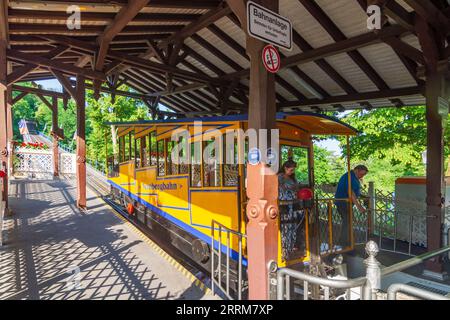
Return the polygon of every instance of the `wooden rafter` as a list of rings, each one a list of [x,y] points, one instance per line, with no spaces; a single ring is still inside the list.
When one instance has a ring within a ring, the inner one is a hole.
[[[69,83],[68,76],[94,71],[102,71],[102,80],[96,81],[97,85],[109,76],[108,86],[102,85],[99,91],[119,96],[118,85],[126,84],[139,90],[135,94],[155,105],[155,97],[180,114],[191,112],[210,114],[224,114],[223,101],[228,103],[229,110],[242,112],[248,104],[248,72],[239,60],[234,60],[229,50],[234,50],[248,61],[246,50],[233,35],[220,27],[228,22],[221,17],[228,16],[235,24],[237,20],[227,4],[234,1],[220,1],[150,0],[145,6],[149,8],[166,8],[160,13],[141,10],[128,20],[134,23],[120,23],[120,12],[125,12],[134,1],[122,0],[88,0],[70,1],[58,0],[58,7],[54,7],[51,0],[38,2],[33,0],[33,9],[19,9],[15,2],[9,7],[10,49],[8,56],[14,67],[9,79],[16,77],[23,81],[34,81],[62,77]],[[353,86],[354,80],[345,72],[333,68],[327,58],[344,53],[360,55],[352,58],[359,67],[378,88],[394,106],[405,105],[398,97],[393,97],[384,79],[392,79],[375,71],[369,58],[362,57],[356,50],[378,43],[386,43],[393,49],[409,73],[422,88],[423,82],[417,75],[422,65],[431,65],[428,60],[437,61],[450,57],[450,48],[434,47],[426,43],[430,33],[434,38],[447,34],[447,21],[450,16],[450,9],[444,9],[448,5],[442,1],[406,0],[415,11],[408,12],[405,6],[397,0],[376,1],[382,5],[383,13],[398,24],[393,25],[385,24],[382,30],[358,35],[348,39],[335,23],[329,23],[320,13],[312,15],[335,42],[319,48],[293,29],[293,41],[302,52],[291,55],[281,53],[283,70],[290,69],[282,77],[278,75],[276,96],[279,107],[300,104],[298,108],[315,107],[325,110],[321,104],[331,102],[334,109],[342,108],[345,99],[351,100],[356,108],[373,104],[370,97],[361,96]],[[64,22],[68,15],[61,9],[60,4],[80,4],[87,7],[82,14],[82,30],[74,30],[68,33]],[[301,65],[312,62],[328,77],[326,82],[318,82],[319,77],[310,74]],[[411,34],[426,37],[421,40],[422,51],[407,43],[403,36]],[[309,6],[317,6],[325,16],[334,9],[326,7],[320,1],[307,0]],[[57,45],[70,47],[68,51],[53,57],[47,56]],[[225,48],[214,43],[201,30],[206,29],[225,44]],[[428,29],[417,30],[416,16],[420,16],[428,25]],[[364,11],[367,6],[368,0],[355,0]],[[102,10],[114,2],[120,9]],[[194,51],[193,41],[207,51]],[[392,88],[403,87],[394,81],[388,81]],[[107,49],[99,50],[102,42],[108,42]],[[99,70],[94,67],[99,63],[103,55],[103,64]],[[187,9],[179,14],[174,8]],[[44,20],[51,20],[56,23],[51,25]],[[21,0],[25,6],[30,0]],[[332,79],[337,86],[329,84]],[[97,6],[96,10],[89,9]]]
[[[22,67],[18,68],[8,75],[7,80],[9,86],[13,83],[18,81],[23,78],[30,73],[38,68],[36,65],[32,64],[27,64]],[[43,56],[43,57],[48,59],[52,59],[57,57],[67,50],[69,48],[66,46],[58,46]]]
[[[444,14],[439,8],[437,8],[433,2],[429,0],[405,0],[407,4],[413,8],[418,15],[419,15],[436,30],[438,30],[445,35],[450,34],[450,19],[446,16]]]
[[[197,20],[188,25],[178,32],[171,36],[165,40],[161,41],[158,45],[159,48],[163,48],[172,43],[181,43],[187,38],[193,35],[202,29],[213,23],[223,17],[231,13],[231,10],[226,3],[222,3],[216,8],[211,10],[207,13],[203,15]]]
[[[240,44],[224,33],[220,29],[215,26],[210,26],[212,27],[208,29],[212,32],[228,45],[241,55],[244,58],[248,60],[249,58],[247,55],[246,50]],[[317,92],[320,96],[324,97],[328,97],[329,95],[324,89],[305,73],[297,66],[292,66],[290,70]],[[307,51],[313,49],[298,33],[293,30],[293,41],[299,46],[302,51]],[[227,16],[237,27],[241,28],[240,23],[236,16],[232,15]],[[280,57],[285,58],[284,54],[280,52]],[[280,77],[277,77],[277,82],[280,82]],[[295,93],[294,96],[298,96]]]
[[[281,69],[315,61],[342,53],[344,53],[381,42],[384,38],[395,36],[400,36],[409,32],[400,26],[390,26],[382,30],[377,34],[370,32],[330,44],[311,50],[290,56],[281,60]],[[232,78],[237,76],[242,77],[249,77],[249,70],[244,70],[242,71],[227,75],[226,78]]]
[[[104,74],[100,72],[76,67],[76,66],[66,64],[59,62],[43,57],[36,56],[31,54],[27,54],[16,50],[8,49],[7,52],[8,59],[15,61],[19,61],[25,63],[29,63],[34,65],[48,68],[53,69],[75,75],[82,74],[92,79],[96,79],[104,81],[106,78]]]
[[[57,22],[67,22],[67,13],[65,12],[38,10],[9,9],[9,17],[15,19],[41,19],[50,20]],[[153,21],[161,23],[191,22],[197,19],[201,15],[197,14],[183,14],[161,13],[138,13],[132,21],[141,22]],[[111,22],[116,18],[116,14],[107,12],[83,12],[81,23],[102,22]]]
[[[221,0],[198,0],[186,2],[186,0],[152,0],[148,5],[149,7],[156,8],[189,9],[212,9],[218,6]],[[77,4],[82,4],[89,8],[101,5],[120,6],[124,6],[128,5],[129,1],[127,0],[48,0],[49,3],[53,2],[56,4],[68,5]],[[19,0],[23,5],[30,4],[36,4],[37,0]],[[47,3],[45,6],[49,6]]]
[[[169,66],[140,58],[117,52],[113,52],[110,50],[107,55],[107,57],[113,60],[117,60],[122,61],[122,63],[132,67],[135,67],[155,72],[165,73],[169,72],[176,76],[196,81],[209,82],[220,82],[220,80],[199,74],[194,73],[179,69],[175,67]],[[91,52],[93,54],[96,50],[96,46],[88,42],[82,41],[72,38],[60,36],[50,36],[42,35],[41,37],[57,43],[65,44],[75,49]]]
[[[56,70],[51,70],[52,74],[56,77],[64,89],[75,99],[76,95],[76,89],[75,87],[71,85],[70,80],[60,72]]]
[[[330,35],[335,41],[340,41],[347,40],[347,38],[344,34],[314,0],[298,0],[308,11]],[[367,61],[357,50],[352,50],[347,52],[347,53],[353,61],[367,76],[380,90],[385,90],[390,88],[386,83],[370,64]]]
[[[9,44],[9,34],[8,13],[8,0],[5,0],[0,2],[0,38],[2,41],[6,41],[7,44]]]
[[[383,99],[396,98],[404,96],[419,95],[423,94],[424,87],[420,86],[412,87],[397,89],[390,89],[383,91],[378,90],[371,92],[359,93],[351,95],[347,95],[330,97],[325,99],[312,99],[297,101],[293,101],[279,104],[279,107],[296,107],[318,105],[330,105],[348,102],[354,102],[368,100]]]
[[[13,105],[22,99],[27,95],[29,94],[26,92],[20,92],[17,96],[12,99],[11,104],[12,105]]]
[[[130,0],[127,6],[123,7],[122,8],[111,23],[107,27],[101,35],[96,39],[99,45],[99,49],[98,53],[96,57],[95,68],[96,70],[101,71],[103,68],[105,61],[109,48],[110,43],[118,33],[119,34],[127,25],[147,4],[150,0]]]

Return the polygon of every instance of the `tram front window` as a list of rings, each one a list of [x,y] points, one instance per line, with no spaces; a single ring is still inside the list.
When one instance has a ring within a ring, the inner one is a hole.
[[[283,145],[281,148],[281,154],[282,164],[289,160],[290,158],[296,163],[295,176],[297,181],[300,186],[309,187],[311,184],[310,178],[309,161],[309,149],[304,147],[296,147]]]

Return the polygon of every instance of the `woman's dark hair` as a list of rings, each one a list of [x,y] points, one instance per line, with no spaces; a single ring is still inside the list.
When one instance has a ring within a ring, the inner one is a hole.
[[[293,168],[297,167],[297,163],[290,158],[288,161],[284,162],[279,171],[278,174],[283,174],[285,173],[285,169],[289,168]],[[294,173],[291,177],[292,180],[296,181],[295,175]]]

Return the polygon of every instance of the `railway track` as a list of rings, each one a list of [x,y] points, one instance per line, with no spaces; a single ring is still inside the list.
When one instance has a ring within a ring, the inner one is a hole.
[[[136,219],[131,217],[124,208],[110,197],[109,185],[103,180],[106,179],[93,169],[88,167],[87,172],[87,183],[92,190],[107,204],[116,212],[119,214],[139,230],[178,263],[191,273],[207,287],[210,287],[210,279],[206,270],[203,270],[197,266],[195,262],[181,251],[166,241],[163,238],[153,231],[151,232],[145,227],[143,223]],[[158,221],[151,219],[162,227]]]
[[[102,173],[96,170],[87,163],[86,170],[86,181],[89,188],[117,213],[121,215],[124,219],[130,223],[166,253],[181,266],[193,275],[207,287],[210,288],[210,280],[207,271],[202,269],[189,257],[169,242],[168,241],[167,237],[160,235],[156,229],[150,230],[140,221],[136,218],[129,215],[125,208],[113,199],[110,194],[110,185],[107,183],[106,178]],[[52,148],[52,142],[38,135],[28,135],[27,140],[29,142],[36,143],[44,143],[50,148]],[[156,225],[162,229],[166,229],[160,222],[148,215],[147,218],[151,219]],[[73,179],[73,175],[62,175],[61,178],[68,179]]]

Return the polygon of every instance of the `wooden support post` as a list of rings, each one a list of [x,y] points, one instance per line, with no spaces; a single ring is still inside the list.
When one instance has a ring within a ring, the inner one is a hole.
[[[247,195],[249,199],[247,210],[248,221],[247,230],[249,299],[256,300],[264,300],[269,299],[269,274],[268,265],[270,261],[278,262],[278,232],[279,228],[278,221],[278,180],[276,174],[268,175],[266,164],[262,163],[258,165],[247,165]],[[262,53],[265,43],[247,36],[247,53],[250,57],[251,62],[250,79],[249,124],[249,129],[275,129],[276,120],[275,76],[265,70],[262,59]],[[241,26],[246,26],[246,16],[245,1],[238,1],[229,0],[228,4],[241,21]],[[257,0],[259,4],[271,10],[278,11],[278,0]]]
[[[7,110],[8,106],[7,101],[7,60],[6,56],[7,42],[3,40],[0,40],[0,170],[7,172],[8,160],[8,131]],[[3,179],[0,192],[2,192],[2,197],[5,202],[5,207],[8,211],[8,174]]]
[[[426,200],[427,208],[426,212],[427,232],[427,248],[429,252],[435,250],[443,246],[444,201],[445,197],[444,178],[444,133],[445,123],[449,110],[450,84],[448,80],[449,68],[448,58],[443,55],[445,51],[445,35],[441,34],[442,30],[433,28],[429,23],[433,23],[428,18],[427,13],[422,11],[415,15],[415,29],[424,55],[425,65],[418,73],[424,75],[426,80],[425,88],[426,104],[427,136],[427,166],[426,173],[427,179],[426,184]],[[441,278],[445,277],[441,256],[426,261],[426,269],[424,273],[429,276]]]
[[[76,172],[77,178],[77,206],[81,209],[85,210],[87,205],[86,188],[86,152],[85,129],[85,77],[78,75],[77,78],[76,93],[77,115],[77,131],[76,142],[77,168]]]
[[[444,221],[444,201],[445,197],[444,176],[444,122],[447,117],[449,109],[448,95],[450,90],[450,84],[443,73],[435,72],[428,72],[426,82],[426,108],[427,130],[427,181],[426,190],[427,196],[426,200],[427,204],[427,245],[428,251],[432,251],[442,247],[442,225]],[[440,256],[426,261],[426,274],[440,277],[444,275],[443,265]]]
[[[9,177],[12,177],[13,173],[13,155],[14,151],[13,138],[14,138],[13,133],[13,115],[12,104],[13,106],[12,99],[12,89],[11,87],[7,87],[7,130],[8,152],[8,173]],[[12,64],[8,63],[8,71],[11,70],[11,65]]]
[[[52,140],[53,148],[53,159],[54,177],[59,177],[59,141],[58,134],[59,130],[58,121],[58,101],[57,97],[53,97],[52,100],[52,130],[53,142]]]

